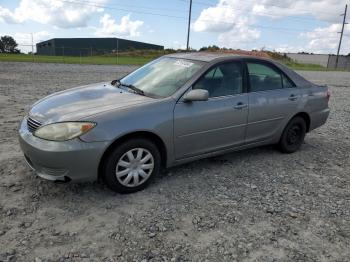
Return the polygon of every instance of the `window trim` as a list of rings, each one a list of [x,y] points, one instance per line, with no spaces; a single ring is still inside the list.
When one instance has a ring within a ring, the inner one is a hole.
[[[247,84],[247,93],[253,93],[268,92],[277,90],[290,89],[292,89],[290,88],[284,87],[283,78],[283,76],[287,78],[286,79],[294,86],[292,88],[297,88],[297,86],[290,78],[290,77],[274,64],[268,61],[261,60],[255,59],[246,59],[242,62],[245,64],[246,75],[245,76]],[[250,78],[249,74],[248,63],[251,63],[260,64],[271,68],[281,75],[281,78],[282,88],[265,90],[257,91],[251,91],[251,87]]]
[[[197,82],[209,72],[216,67],[217,67],[224,64],[232,63],[236,63],[240,64],[241,68],[242,80],[242,92],[237,94],[223,95],[224,96],[209,97],[208,100],[220,98],[234,97],[238,95],[242,95],[248,93],[248,81],[246,76],[247,72],[246,71],[247,69],[245,64],[244,61],[235,59],[236,60],[228,60],[219,62],[212,65],[201,74],[195,81],[191,86],[182,96],[186,94],[188,91],[193,90],[193,86],[197,84]]]

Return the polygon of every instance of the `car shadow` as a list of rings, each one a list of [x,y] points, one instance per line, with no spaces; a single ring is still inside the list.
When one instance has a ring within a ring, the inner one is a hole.
[[[132,194],[133,195],[149,193],[158,193],[157,188],[164,186],[171,186],[171,182],[179,178],[183,178],[186,174],[190,173],[191,177],[203,175],[199,170],[205,170],[211,172],[211,170],[219,170],[223,165],[238,166],[243,162],[246,163],[253,163],[258,160],[261,160],[267,157],[272,158],[279,156],[288,155],[280,153],[276,148],[276,146],[270,145],[238,151],[213,157],[198,160],[188,163],[162,170],[159,176],[155,178],[145,190]],[[42,194],[43,195],[59,196],[64,191],[65,196],[68,194],[72,197],[80,197],[89,194],[89,197],[94,197],[100,199],[117,198],[123,198],[131,194],[121,194],[112,191],[105,185],[101,179],[94,182],[85,182],[81,183],[71,182],[66,183],[46,181],[39,178],[37,179],[43,181],[39,183],[45,185]],[[317,147],[305,142],[298,153],[313,150]]]

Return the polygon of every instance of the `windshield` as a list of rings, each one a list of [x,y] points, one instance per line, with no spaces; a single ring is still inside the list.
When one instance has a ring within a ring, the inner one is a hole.
[[[128,75],[120,80],[121,84],[133,86],[143,91],[147,96],[147,94],[158,97],[168,97],[174,93],[194,75],[202,66],[200,63],[188,60],[164,57],[149,63]]]

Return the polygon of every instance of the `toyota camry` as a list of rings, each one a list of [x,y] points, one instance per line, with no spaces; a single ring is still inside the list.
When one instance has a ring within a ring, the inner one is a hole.
[[[301,147],[306,134],[325,123],[330,111],[328,105],[330,93],[327,87],[313,84],[282,64],[268,59],[213,53],[203,53],[198,52],[166,55],[147,64],[122,78],[107,82],[78,87],[49,95],[34,104],[20,125],[19,134],[20,145],[27,163],[42,178],[55,181],[83,181],[101,179],[113,190],[123,193],[131,193],[145,188],[162,169],[192,161],[238,150],[271,144],[277,144],[283,153],[293,153]]]

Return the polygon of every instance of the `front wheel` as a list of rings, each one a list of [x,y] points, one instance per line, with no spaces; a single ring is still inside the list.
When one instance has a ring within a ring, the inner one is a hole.
[[[103,173],[104,180],[108,187],[114,191],[121,193],[132,193],[143,189],[147,186],[151,179],[159,173],[161,159],[159,151],[155,144],[148,140],[140,138],[136,138],[134,139],[128,140],[117,146],[106,158]]]
[[[304,140],[306,133],[306,129],[307,129],[305,120],[301,117],[294,117],[287,125],[285,129],[284,130],[279,143],[280,150],[284,153],[293,153],[300,149],[301,146]]]

